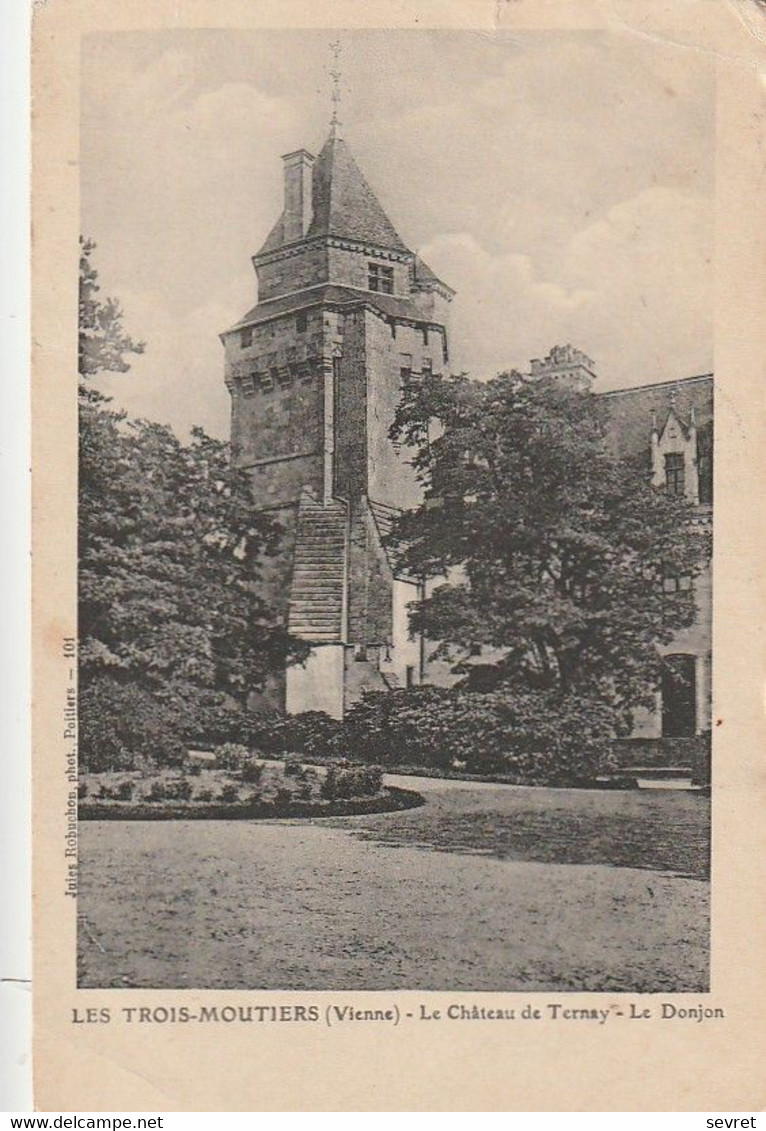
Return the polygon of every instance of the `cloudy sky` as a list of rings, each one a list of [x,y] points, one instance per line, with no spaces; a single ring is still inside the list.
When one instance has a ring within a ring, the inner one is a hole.
[[[630,35],[598,33],[477,33],[342,31],[344,87],[342,111],[343,135],[402,238],[458,291],[453,304],[453,367],[483,377],[543,355],[551,345],[571,341],[595,359],[602,389],[709,372],[712,367],[712,292],[714,89],[709,57]],[[129,374],[101,382],[130,412],[171,423],[182,432],[196,422],[225,437],[229,417],[219,334],[255,302],[255,279],[250,260],[281,211],[281,154],[300,147],[319,152],[329,121],[329,32],[196,31],[101,34],[85,39],[82,64],[82,231],[98,242],[95,260],[105,293],[121,298],[129,331],[148,343]]]

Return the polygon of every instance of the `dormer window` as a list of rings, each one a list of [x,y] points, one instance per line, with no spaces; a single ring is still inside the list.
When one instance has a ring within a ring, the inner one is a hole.
[[[368,289],[371,291],[388,294],[393,294],[393,267],[387,266],[381,264],[370,262],[368,265]]]
[[[665,468],[665,480],[668,493],[679,496],[685,495],[685,461],[683,453],[667,453],[664,458]]]
[[[251,348],[253,341],[253,331],[252,327],[245,327],[240,330],[240,346],[242,349]]]

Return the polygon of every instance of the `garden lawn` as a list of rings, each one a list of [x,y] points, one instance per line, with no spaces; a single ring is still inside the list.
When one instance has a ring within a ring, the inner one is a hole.
[[[708,984],[708,800],[673,790],[637,793],[535,789],[408,778],[388,779],[425,794],[427,805],[404,813],[307,821],[211,822],[86,822],[80,826],[79,983],[89,987],[300,989],[417,989],[517,991],[603,990],[645,992],[704,991]]]

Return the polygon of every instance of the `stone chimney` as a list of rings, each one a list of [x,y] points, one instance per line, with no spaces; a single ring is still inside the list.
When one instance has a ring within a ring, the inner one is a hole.
[[[284,211],[283,215],[284,235],[284,243],[294,242],[305,237],[311,224],[313,214],[312,193],[312,171],[315,159],[313,155],[304,149],[283,155],[284,169]]]
[[[544,359],[533,359],[530,363],[530,373],[532,377],[555,377],[567,383],[571,387],[587,391],[595,377],[595,363],[581,351],[570,345],[554,346]]]

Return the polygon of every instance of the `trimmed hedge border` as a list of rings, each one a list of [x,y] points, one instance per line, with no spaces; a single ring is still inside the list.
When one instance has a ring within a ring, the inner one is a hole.
[[[112,800],[79,802],[78,817],[82,820],[194,820],[198,819],[219,820],[250,820],[350,816],[402,811],[423,806],[426,800],[418,792],[387,786],[383,793],[375,797],[313,802],[298,801],[281,805],[262,803],[248,804],[244,803],[218,804],[203,802],[149,802],[142,804]]]
[[[441,769],[426,766],[386,764],[384,768],[384,775],[403,777],[419,777],[438,780],[500,785],[524,788],[569,789],[592,790],[597,789],[633,788],[627,776],[618,771],[593,778],[574,778],[570,781],[560,783],[519,781],[514,775],[491,774],[477,774],[459,770]],[[305,765],[320,766],[325,764],[319,759],[303,759]]]

